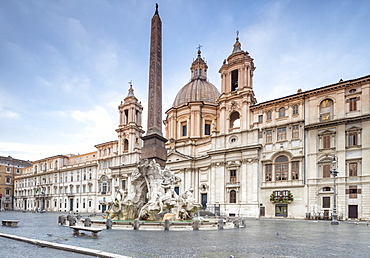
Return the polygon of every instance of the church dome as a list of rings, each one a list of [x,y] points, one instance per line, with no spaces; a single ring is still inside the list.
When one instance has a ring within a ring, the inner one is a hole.
[[[216,100],[219,98],[220,94],[216,87],[211,83],[206,80],[202,79],[195,79],[197,80],[192,80],[187,84],[181,88],[176,97],[172,106],[175,107],[195,101],[201,101],[205,102],[216,103]]]
[[[207,65],[200,55],[200,50],[198,50],[198,56],[196,60],[194,60],[190,69],[191,71],[191,81],[181,88],[177,94],[175,99],[173,103],[173,107],[177,107],[189,103],[187,102],[201,101],[211,103],[216,103],[220,95],[218,89],[211,83],[207,81],[207,70],[208,66]]]

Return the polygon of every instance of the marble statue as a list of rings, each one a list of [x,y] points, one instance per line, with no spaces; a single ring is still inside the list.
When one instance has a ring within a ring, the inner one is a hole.
[[[196,203],[193,197],[193,189],[189,188],[185,192],[178,195],[175,191],[175,185],[179,184],[181,179],[172,173],[170,169],[166,167],[163,169],[158,165],[154,159],[149,162],[147,159],[143,159],[139,163],[136,169],[131,175],[131,192],[127,196],[122,189],[116,189],[115,194],[111,196],[111,200],[105,219],[132,220],[137,218],[141,220],[160,221],[165,217],[170,217],[176,220],[189,220],[193,218],[195,213],[201,208],[201,205]]]

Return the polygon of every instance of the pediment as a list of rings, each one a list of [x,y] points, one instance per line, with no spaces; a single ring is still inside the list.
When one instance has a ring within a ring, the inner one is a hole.
[[[329,135],[337,133],[333,130],[327,130],[329,129],[321,131],[318,135]]]
[[[360,131],[362,128],[355,126],[353,126],[349,128],[348,127],[347,131]]]
[[[189,160],[193,159],[191,157],[191,156],[186,155],[179,152],[175,150],[172,150],[172,151],[168,153],[167,157],[167,161],[170,162],[175,162]]]

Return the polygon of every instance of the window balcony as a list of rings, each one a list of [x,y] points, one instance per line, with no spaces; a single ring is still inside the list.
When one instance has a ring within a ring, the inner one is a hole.
[[[228,182],[226,183],[226,187],[240,187],[240,182],[233,181],[235,182]]]

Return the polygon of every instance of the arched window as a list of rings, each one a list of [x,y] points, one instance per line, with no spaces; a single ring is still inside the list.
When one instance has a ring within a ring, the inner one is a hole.
[[[233,131],[240,129],[240,116],[238,112],[235,111],[230,114],[230,129]]]
[[[236,191],[235,190],[231,190],[230,193],[230,203],[236,203]]]
[[[276,181],[284,180],[288,180],[288,158],[285,156],[279,156],[275,161],[275,167]]]
[[[127,152],[129,147],[129,142],[126,138],[124,141],[124,152]]]
[[[279,117],[285,117],[285,108],[283,107],[279,109]]]
[[[320,104],[320,121],[325,121],[334,119],[333,118],[333,101],[330,99],[324,99]]]

